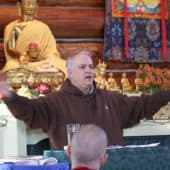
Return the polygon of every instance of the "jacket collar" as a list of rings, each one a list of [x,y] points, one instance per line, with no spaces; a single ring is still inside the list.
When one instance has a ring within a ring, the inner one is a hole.
[[[86,94],[83,94],[82,91],[73,85],[72,84],[70,80],[68,79],[67,78],[61,87],[61,89],[60,90],[68,93],[80,96],[82,96]],[[96,85],[94,81],[93,85],[88,94],[87,94],[85,95],[89,95],[94,94],[96,90]]]

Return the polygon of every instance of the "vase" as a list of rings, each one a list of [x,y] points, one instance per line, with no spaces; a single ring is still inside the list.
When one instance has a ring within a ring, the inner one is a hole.
[[[160,87],[153,87],[149,89],[149,94],[151,95],[159,91],[160,89]]]

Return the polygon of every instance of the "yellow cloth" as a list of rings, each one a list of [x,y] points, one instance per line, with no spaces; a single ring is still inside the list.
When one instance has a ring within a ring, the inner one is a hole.
[[[26,52],[28,44],[31,42],[37,42],[40,46],[40,56],[44,57],[45,59],[40,61],[34,62],[29,62],[28,67],[29,68],[34,71],[39,71],[39,69],[43,64],[48,63],[55,67],[60,69],[66,73],[65,62],[60,56],[58,51],[57,51],[55,39],[51,32],[47,24],[37,20],[33,20],[23,29],[18,38],[16,42],[16,50],[22,54]],[[2,70],[3,72],[6,71],[20,67],[19,59],[17,59],[11,56],[7,53],[7,43],[11,32],[13,27],[19,22],[19,19],[8,24],[5,29],[4,36],[4,47],[6,60],[6,64]]]

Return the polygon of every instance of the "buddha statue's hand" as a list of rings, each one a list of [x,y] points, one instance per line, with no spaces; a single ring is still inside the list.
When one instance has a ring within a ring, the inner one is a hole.
[[[7,48],[7,51],[10,56],[14,58],[19,59],[21,55],[22,54],[15,49],[13,49]]]

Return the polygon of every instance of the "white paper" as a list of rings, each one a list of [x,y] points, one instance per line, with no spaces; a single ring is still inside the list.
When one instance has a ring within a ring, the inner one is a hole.
[[[29,157],[9,157],[2,159],[0,159],[0,163],[2,164],[3,163],[12,163],[18,165],[53,165],[58,163],[58,160],[57,159],[53,157],[48,157],[50,158],[45,159],[41,156],[33,156]]]
[[[127,146],[113,145],[110,146],[106,149],[112,149],[125,148],[142,148],[151,147],[155,147],[161,144],[159,143],[151,143],[151,144],[137,145],[125,145]]]

